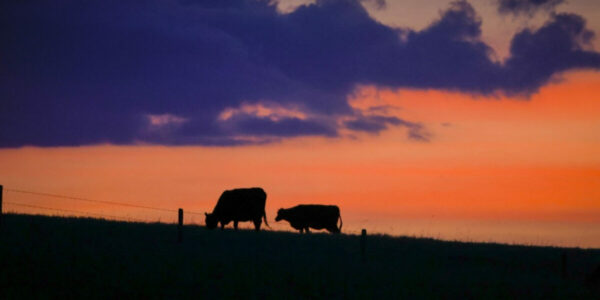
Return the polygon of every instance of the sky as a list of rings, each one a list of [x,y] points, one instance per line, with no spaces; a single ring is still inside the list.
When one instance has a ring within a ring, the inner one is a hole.
[[[600,6],[593,1],[559,0],[404,1],[350,0],[299,1],[207,0],[203,1],[64,1],[59,4],[48,1],[9,2],[0,4],[0,29],[8,42],[0,45],[0,182],[6,190],[3,201],[156,221],[173,221],[175,216],[155,211],[18,193],[9,189],[33,191],[196,212],[210,212],[224,189],[260,186],[267,192],[267,216],[274,229],[289,230],[288,225],[274,222],[277,209],[307,202],[340,205],[345,233],[367,228],[370,232],[464,240],[600,248],[600,84],[600,54],[595,33],[600,32]],[[6,203],[3,210],[48,213],[52,211]],[[188,222],[202,224],[202,215],[190,215]]]

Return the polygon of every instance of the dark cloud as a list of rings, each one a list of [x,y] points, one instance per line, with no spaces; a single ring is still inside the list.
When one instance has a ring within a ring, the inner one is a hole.
[[[365,115],[360,115],[349,120],[346,120],[343,124],[346,128],[355,131],[362,131],[374,134],[376,134],[386,129],[391,125],[404,127],[408,129],[408,137],[411,139],[421,141],[429,141],[429,133],[426,132],[422,124],[407,121],[393,116],[373,115],[363,116]]]
[[[349,120],[344,122],[345,127],[352,130],[357,131],[363,131],[373,133],[377,133],[385,129],[387,129],[388,125],[393,125],[408,124],[408,123],[396,117],[390,116],[361,116],[361,117]]]
[[[385,9],[387,6],[386,0],[361,0],[362,2],[363,3],[370,4],[374,6],[375,8],[380,9]]]
[[[549,11],[553,11],[556,6],[567,1],[563,0],[497,0],[498,4],[498,11],[503,14],[513,14],[517,15],[522,14],[531,15],[540,10]]]
[[[280,14],[272,1],[247,0],[149,1],[40,1],[0,1],[0,30],[4,41],[0,45],[0,147],[78,145],[102,143],[127,144],[137,143],[219,145],[235,145],[266,142],[304,135],[336,136],[343,126],[355,131],[377,132],[391,126],[411,126],[392,119],[363,119],[344,123],[340,121],[362,114],[349,105],[347,99],[358,85],[373,85],[386,88],[413,88],[453,90],[479,94],[500,93],[527,95],[536,91],[559,72],[577,68],[600,68],[600,55],[587,47],[593,36],[580,16],[556,13],[540,30],[523,30],[514,37],[509,58],[503,63],[492,61],[492,49],[480,39],[481,21],[467,1],[456,1],[434,22],[422,31],[387,27],[372,19],[358,0],[322,0],[303,6],[288,14]],[[245,104],[265,104],[273,112],[267,117],[258,109],[228,119],[219,117],[228,109],[237,109]],[[419,139],[419,130],[409,130],[409,137]]]
[[[525,30],[519,33],[513,38],[510,49],[510,56],[506,61],[503,68],[506,90],[513,92],[534,90],[548,82],[553,75],[570,69],[585,68],[591,68],[596,69],[600,68],[600,55],[591,49],[591,44],[594,34],[586,28],[585,20],[578,15],[562,13],[553,15],[551,20],[537,31]]]
[[[337,136],[337,132],[335,126],[322,121],[301,119],[294,117],[286,117],[274,120],[267,117],[261,117],[250,115],[239,115],[224,122],[224,126],[228,126],[230,131],[237,135],[244,136],[264,136],[283,137],[306,136],[326,136],[333,137]]]

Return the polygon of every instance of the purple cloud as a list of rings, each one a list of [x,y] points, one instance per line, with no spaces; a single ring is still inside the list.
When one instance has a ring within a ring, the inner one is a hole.
[[[391,126],[409,127],[409,138],[419,139],[419,131],[407,125],[419,122],[383,117],[369,117],[343,122],[363,113],[348,105],[348,97],[359,84],[390,88],[413,88],[449,90],[480,94],[502,93],[527,95],[535,92],[556,74],[573,69],[599,69],[600,55],[587,46],[593,37],[580,15],[556,14],[539,30],[522,30],[514,37],[509,58],[502,64],[491,59],[492,49],[481,40],[481,20],[467,1],[456,1],[428,27],[420,31],[386,26],[372,19],[358,0],[322,0],[300,7],[288,14],[279,13],[272,1],[247,0],[149,1],[67,1],[58,3],[47,1],[4,1],[0,3],[1,30],[4,42],[0,44],[0,147],[82,145],[102,143],[124,144],[145,143],[172,145],[237,145],[268,142],[299,136],[338,136],[341,129],[375,133]],[[257,110],[228,119],[220,117],[227,111],[239,111],[247,105],[276,109],[269,115]]]
[[[531,15],[540,10],[550,11],[554,11],[556,6],[565,2],[565,0],[498,0],[498,11],[503,14],[513,14],[517,15],[522,14]]]

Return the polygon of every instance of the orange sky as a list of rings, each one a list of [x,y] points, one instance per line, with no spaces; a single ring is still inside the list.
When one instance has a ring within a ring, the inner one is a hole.
[[[378,135],[345,136],[338,138],[300,138],[269,145],[237,147],[94,146],[86,147],[0,149],[0,183],[7,189],[20,189],[98,199],[201,212],[211,211],[222,190],[237,187],[262,186],[267,192],[267,215],[273,226],[276,209],[303,203],[337,204],[341,208],[345,231],[355,232],[364,226],[372,231],[396,234],[422,235],[451,239],[475,240],[596,247],[600,247],[600,219],[600,100],[600,73],[580,72],[565,75],[563,80],[547,86],[529,99],[488,98],[438,91],[406,90],[391,91],[368,87],[358,89],[350,102],[356,107],[391,105],[389,113],[409,121],[422,122],[431,136],[431,142],[408,141],[404,128],[392,128]],[[153,220],[172,221],[176,216],[157,212],[5,192],[4,201],[32,204]],[[31,212],[35,210],[4,204],[4,210]],[[196,223],[204,222],[200,215],[186,219]],[[275,229],[289,228],[284,224],[276,224]]]

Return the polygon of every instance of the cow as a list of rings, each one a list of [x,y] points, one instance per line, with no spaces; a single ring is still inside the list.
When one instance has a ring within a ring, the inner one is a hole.
[[[307,234],[310,232],[309,228],[320,229],[325,229],[332,233],[340,233],[342,226],[342,220],[338,206],[332,205],[298,205],[292,208],[284,209],[282,208],[278,210],[276,221],[285,220],[289,222],[291,226],[302,233],[304,230]],[[340,226],[338,228],[337,224],[338,218],[340,222]]]
[[[205,221],[207,229],[215,229],[220,222],[222,229],[233,220],[234,228],[238,230],[238,222],[243,221],[253,221],[255,226],[256,231],[260,231],[261,219],[264,219],[265,224],[269,226],[267,221],[265,209],[266,198],[266,194],[262,188],[242,188],[224,191],[221,195],[212,213],[205,213]]]

